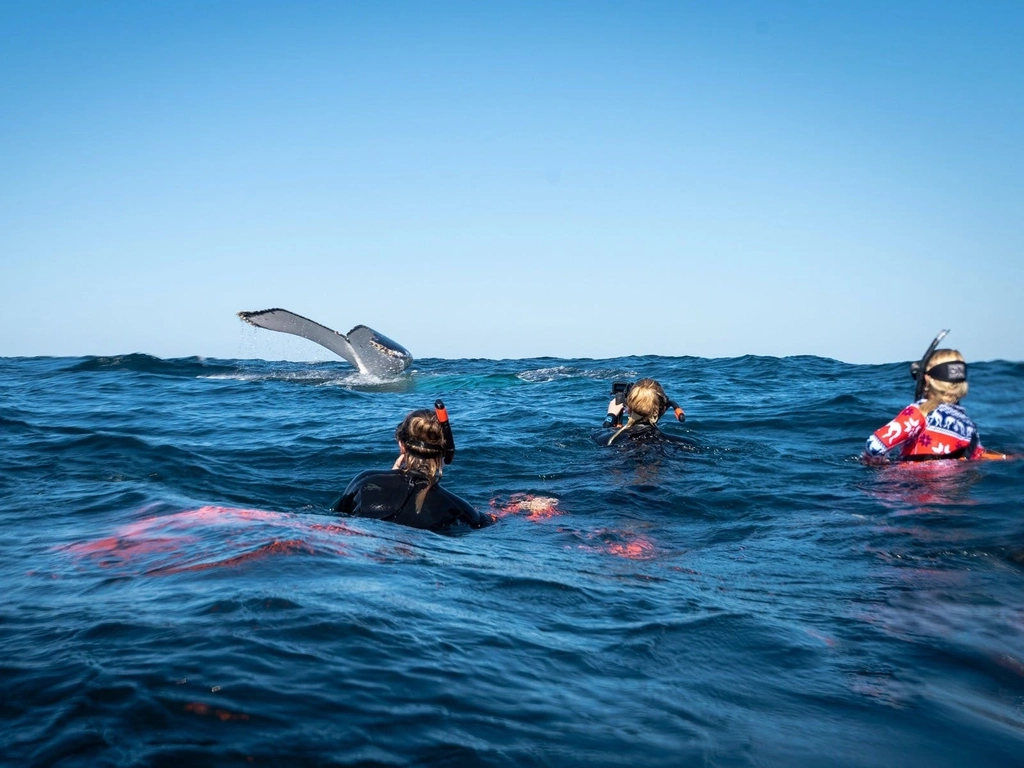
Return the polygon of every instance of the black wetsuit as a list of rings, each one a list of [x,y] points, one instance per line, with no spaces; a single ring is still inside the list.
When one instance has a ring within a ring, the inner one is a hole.
[[[400,470],[381,471],[372,469],[357,475],[349,484],[344,493],[333,505],[333,511],[358,517],[379,519],[417,528],[439,531],[461,523],[474,528],[480,528],[490,524],[490,518],[476,510],[465,501],[436,484],[427,490],[421,509],[416,511],[417,496],[430,485],[426,476]]]
[[[668,434],[660,430],[657,426],[646,423],[637,423],[624,430],[619,435],[619,430],[606,428],[593,435],[593,439],[600,445],[604,446],[613,445],[621,445],[670,444],[688,448],[692,448],[696,445],[688,439]],[[614,442],[608,443],[614,437]]]

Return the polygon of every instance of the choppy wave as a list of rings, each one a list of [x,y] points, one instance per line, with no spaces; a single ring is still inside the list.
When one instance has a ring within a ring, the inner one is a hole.
[[[139,353],[107,357],[100,356],[83,358],[68,367],[67,372],[84,372],[117,371],[168,376],[192,376],[209,375],[213,372],[231,372],[236,366],[229,362],[196,357],[169,359],[163,359]]]
[[[0,761],[18,765],[620,765],[1013,765],[1024,746],[1024,554],[1020,462],[868,467],[857,461],[866,436],[903,406],[912,393],[905,365],[857,366],[817,357],[719,359],[634,357],[611,360],[418,360],[413,370],[391,380],[372,380],[343,364],[125,357],[0,359],[0,686]],[[353,474],[394,460],[394,426],[410,408],[428,406],[439,396],[448,404],[459,449],[443,483],[497,520],[486,530],[441,535],[326,514],[331,503]],[[604,416],[613,380],[655,376],[686,410],[687,420],[664,428],[697,444],[696,451],[602,450],[589,439]],[[998,361],[974,364],[968,407],[987,445],[1015,454],[1024,449],[1024,364]]]

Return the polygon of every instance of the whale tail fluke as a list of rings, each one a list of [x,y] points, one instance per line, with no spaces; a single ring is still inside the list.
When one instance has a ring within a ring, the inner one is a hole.
[[[296,335],[314,342],[330,350],[344,359],[363,373],[378,376],[395,376],[405,370],[413,361],[411,354],[402,346],[365,325],[356,325],[347,336],[285,309],[273,308],[267,310],[237,312],[240,319],[256,327]]]

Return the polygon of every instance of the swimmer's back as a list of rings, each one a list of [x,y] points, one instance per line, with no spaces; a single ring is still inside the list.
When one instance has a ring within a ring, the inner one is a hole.
[[[352,516],[379,519],[416,528],[439,531],[461,523],[474,528],[484,527],[490,523],[490,519],[476,510],[464,500],[436,484],[430,488],[428,479],[418,474],[396,470],[383,471],[370,470],[357,475],[332,507],[333,511]],[[421,508],[417,510],[417,499],[428,487]]]
[[[682,447],[693,448],[695,443],[684,438],[668,434],[660,430],[657,426],[645,423],[637,423],[621,431],[617,429],[603,429],[599,432],[592,435],[594,441],[603,446],[624,444],[625,445],[670,444]]]

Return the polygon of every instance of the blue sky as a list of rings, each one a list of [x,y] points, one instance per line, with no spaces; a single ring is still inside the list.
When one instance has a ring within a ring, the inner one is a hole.
[[[417,357],[610,357],[633,354],[722,356],[816,354],[859,363],[915,359],[941,327],[969,359],[1024,359],[1020,298],[1024,284],[1024,5],[1011,3],[859,2],[486,3],[1,2],[0,21],[0,356],[145,353],[167,356],[330,358],[301,339],[284,352],[269,332],[246,330],[234,312],[281,306],[341,331],[364,322],[404,344]]]

